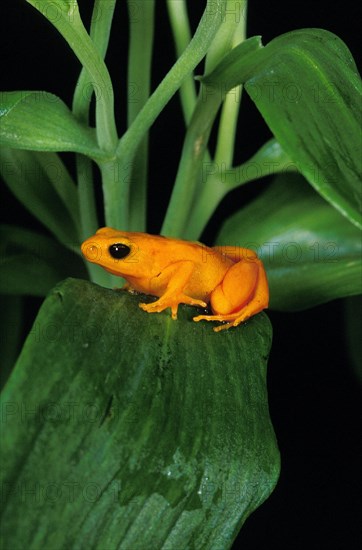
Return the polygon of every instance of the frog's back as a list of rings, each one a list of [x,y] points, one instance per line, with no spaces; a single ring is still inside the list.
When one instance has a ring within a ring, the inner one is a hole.
[[[200,242],[196,241],[187,241],[171,237],[166,237],[161,235],[141,234],[142,236],[142,245],[150,251],[148,253],[163,256],[166,264],[178,261],[183,261],[188,260],[192,261],[196,264],[204,264],[208,263],[210,268],[210,264],[222,264],[228,266],[234,263],[213,248],[207,246]]]

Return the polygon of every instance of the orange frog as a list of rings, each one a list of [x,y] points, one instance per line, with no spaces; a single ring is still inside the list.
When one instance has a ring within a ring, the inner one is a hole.
[[[178,305],[182,303],[206,308],[209,303],[213,314],[193,317],[196,322],[203,320],[227,322],[213,328],[217,331],[237,326],[262,310],[268,307],[269,293],[266,274],[262,262],[253,250],[237,247],[208,247],[198,242],[193,242],[136,232],[125,232],[106,227],[98,230],[95,235],[84,241],[81,247],[83,254],[88,261],[99,265],[109,272],[122,277],[128,281],[123,289],[158,296],[158,300],[151,303],[140,303],[139,306],[148,313],[160,312],[170,307],[173,319],[177,318]]]

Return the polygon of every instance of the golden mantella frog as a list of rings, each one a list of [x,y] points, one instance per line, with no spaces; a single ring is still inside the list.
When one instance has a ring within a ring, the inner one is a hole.
[[[124,232],[106,227],[98,230],[95,235],[84,241],[81,247],[83,254],[87,260],[101,266],[110,273],[123,277],[127,282],[123,289],[158,296],[158,300],[151,303],[140,303],[140,308],[149,313],[160,312],[167,308],[171,308],[173,320],[177,318],[178,305],[182,303],[206,308],[209,303],[213,314],[196,316],[193,320],[197,322],[202,320],[227,322],[214,328],[217,331],[238,325],[262,310],[268,307],[269,293],[266,274],[262,262],[252,250],[238,247],[208,247],[200,243],[135,232]]]

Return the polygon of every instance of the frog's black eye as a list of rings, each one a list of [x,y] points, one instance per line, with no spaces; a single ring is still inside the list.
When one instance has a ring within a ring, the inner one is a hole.
[[[115,259],[122,259],[126,257],[130,254],[131,250],[132,249],[128,246],[124,244],[120,243],[116,243],[109,246],[109,252],[111,256]]]

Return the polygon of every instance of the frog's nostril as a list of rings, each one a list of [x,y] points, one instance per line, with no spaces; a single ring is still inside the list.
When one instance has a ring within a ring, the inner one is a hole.
[[[91,242],[85,241],[81,246],[81,250],[86,259],[91,262],[95,262],[100,259],[101,253],[101,248],[96,244]]]

